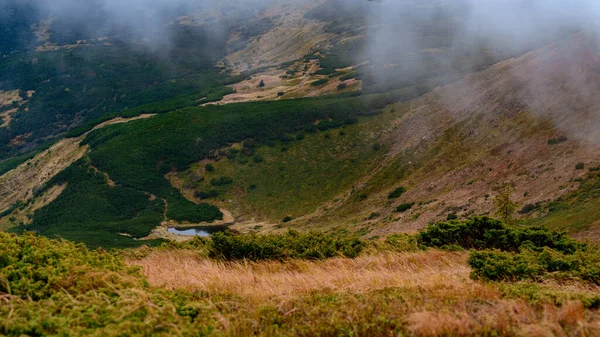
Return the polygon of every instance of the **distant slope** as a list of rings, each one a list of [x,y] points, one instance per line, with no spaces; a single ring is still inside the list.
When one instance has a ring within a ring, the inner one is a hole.
[[[6,210],[0,215],[18,230],[33,230],[44,235],[61,236],[90,244],[117,246],[141,244],[132,239],[144,238],[164,221],[193,224],[218,220],[223,217],[219,209],[203,201],[185,197],[169,183],[167,176],[174,171],[183,170],[196,161],[214,158],[217,150],[228,144],[249,140],[254,147],[287,137],[321,120],[326,121],[329,128],[355,123],[357,116],[378,111],[383,107],[404,97],[413,98],[419,91],[400,91],[395,93],[358,97],[335,97],[198,107],[189,107],[143,120],[98,128],[83,137],[82,145],[90,149],[82,159],[66,161],[64,166],[50,174],[42,174],[41,181],[25,178],[31,189],[36,189],[36,195],[67,185],[63,192],[45,207],[22,214],[23,208],[36,200],[29,199],[33,192],[29,189],[18,190],[12,199],[6,198]],[[41,171],[30,167],[31,163],[25,163],[5,176],[8,181],[19,181],[20,174],[28,172],[34,175]],[[232,184],[228,177],[219,177],[211,184],[223,186]],[[26,221],[17,221],[17,214],[28,216]],[[77,150],[80,139],[72,139]]]
[[[92,132],[84,141],[91,149],[84,164],[89,166],[86,175],[63,175],[46,188],[58,188],[66,183],[93,180],[99,172],[109,178],[86,193],[107,197],[102,203],[116,205],[121,196],[108,193],[111,186],[136,190],[152,198],[165,199],[167,208],[152,206],[148,210],[157,219],[141,224],[145,207],[141,203],[130,227],[121,227],[120,232],[138,237],[148,233],[161,222],[161,218],[192,224],[203,220],[207,210],[199,210],[207,203],[231,212],[236,219],[235,228],[245,231],[267,231],[287,226],[302,228],[332,228],[355,231],[366,236],[378,236],[400,231],[412,231],[439,219],[494,213],[493,197],[506,183],[515,186],[514,198],[525,208],[523,218],[576,232],[596,229],[598,196],[595,173],[587,171],[600,165],[595,109],[599,103],[592,93],[599,82],[595,71],[598,61],[594,46],[584,35],[575,35],[540,50],[509,60],[445,86],[411,102],[392,105],[379,112],[390,103],[409,99],[426,92],[427,88],[406,89],[383,95],[345,96],[186,108],[142,121],[108,127]],[[33,214],[22,229],[30,228],[55,236],[51,223],[68,223],[75,218],[91,232],[115,226],[114,220],[100,216],[92,223],[86,220],[82,198],[70,188],[57,199]],[[82,233],[74,233],[77,240],[88,241]],[[402,186],[404,193],[390,194]]]
[[[594,44],[583,35],[579,34],[518,58],[502,62],[486,70],[440,88],[413,102],[388,108],[386,113],[337,130],[308,133],[299,141],[276,142],[272,148],[258,148],[259,162],[238,153],[233,157],[225,152],[221,160],[213,164],[215,171],[207,173],[208,178],[226,175],[234,177],[233,187],[220,191],[214,202],[223,201],[221,206],[231,208],[236,216],[249,221],[247,229],[252,229],[252,219],[278,224],[286,216],[292,216],[291,226],[354,228],[364,234],[377,235],[422,228],[427,222],[454,217],[494,213],[493,197],[506,183],[515,186],[514,198],[524,207],[524,218],[535,218],[537,222],[577,232],[594,226],[600,215],[592,211],[600,201],[596,196],[594,181],[587,169],[600,165],[600,151],[598,133],[599,117],[595,112],[600,106],[598,98],[593,94],[600,83],[597,73],[598,57]],[[574,206],[558,209],[543,205],[562,196]],[[187,195],[193,195],[195,190],[208,191],[214,188],[207,182],[188,186]],[[408,190],[398,198],[388,198],[389,193],[401,186]],[[413,205],[407,212],[395,211],[400,204]],[[183,175],[197,175],[203,164]],[[588,192],[572,195],[582,188]]]

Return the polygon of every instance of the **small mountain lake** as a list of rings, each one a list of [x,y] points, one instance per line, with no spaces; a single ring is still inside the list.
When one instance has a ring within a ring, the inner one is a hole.
[[[174,228],[168,228],[168,232],[172,234],[187,236],[193,236],[208,237],[215,233],[227,231],[228,226],[200,226],[198,227]]]

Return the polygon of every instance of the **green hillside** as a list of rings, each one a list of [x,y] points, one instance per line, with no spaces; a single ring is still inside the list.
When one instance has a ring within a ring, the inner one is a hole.
[[[190,107],[146,119],[108,126],[90,133],[82,142],[91,148],[89,157],[77,162],[38,190],[38,194],[56,185],[68,184],[66,190],[50,205],[32,214],[32,225],[20,225],[18,230],[34,230],[50,236],[58,235],[97,246],[104,240],[106,246],[133,245],[133,238],[145,237],[164,220],[170,219],[183,223],[213,222],[223,216],[217,208],[206,203],[195,203],[185,198],[165,177],[167,173],[186,169],[195,162],[215,156],[215,152],[228,144],[244,141],[248,146],[247,150],[254,152],[255,147],[297,138],[308,129],[338,128],[343,125],[355,124],[360,115],[376,113],[391,102],[414,97],[420,92],[406,90],[383,95],[350,97],[331,97],[263,103],[248,103],[222,106]],[[85,232],[97,233],[86,238]]]

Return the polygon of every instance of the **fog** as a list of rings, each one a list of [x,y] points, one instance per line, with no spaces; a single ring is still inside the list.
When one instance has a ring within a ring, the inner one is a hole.
[[[450,18],[455,21],[439,28],[452,30],[451,41],[457,47],[484,40],[501,51],[515,51],[553,38],[569,27],[594,31],[599,28],[600,4],[592,0],[409,0],[337,0],[339,7],[358,7],[366,14],[369,24],[370,58],[378,58],[397,49],[415,47],[420,43],[411,39],[414,26],[426,24],[435,26],[440,24],[436,20]],[[52,17],[66,26],[71,25],[73,30],[95,38],[112,34],[124,35],[141,40],[150,45],[168,43],[170,38],[168,25],[182,15],[210,13],[218,20],[213,24],[215,32],[219,32],[218,21],[235,22],[237,16],[255,13],[275,3],[284,3],[290,7],[294,2],[304,3],[310,0],[85,0],[0,0],[0,10],[10,3],[29,4],[37,13],[38,18]],[[7,13],[2,9],[0,18]]]
[[[416,21],[433,28],[444,18],[449,19],[443,24],[449,32],[447,49],[443,52],[432,54],[437,64],[447,65],[447,76],[457,71],[457,60],[467,60],[476,71],[477,63],[467,57],[482,47],[498,57],[497,61],[511,57],[515,57],[568,37],[577,32],[582,32],[585,40],[585,47],[597,55],[600,24],[600,2],[592,0],[576,0],[570,1],[548,0],[433,0],[428,2],[406,1],[383,1],[370,8],[369,46],[367,50],[369,60],[383,59],[387,63],[393,59],[388,56],[402,50],[421,51],[427,47],[422,38],[412,33]],[[558,132],[571,138],[585,140],[593,144],[600,144],[600,116],[589,108],[600,104],[594,96],[597,89],[593,77],[596,71],[583,60],[581,44],[559,44],[560,54],[547,55],[546,61],[538,63],[533,62],[516,70],[509,68],[508,76],[525,85],[517,93],[516,103],[526,105],[532,114],[553,120]],[[477,93],[489,90],[484,84],[468,83],[461,97],[442,97],[447,106],[479,106]],[[380,74],[380,80],[385,81],[385,74]],[[414,53],[422,59],[423,53]],[[399,18],[410,18],[413,20],[399,20]]]

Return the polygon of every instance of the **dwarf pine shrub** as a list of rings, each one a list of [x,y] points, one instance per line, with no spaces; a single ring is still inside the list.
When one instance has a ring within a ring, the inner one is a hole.
[[[585,245],[569,237],[563,232],[552,231],[545,227],[537,226],[532,227],[516,226],[510,226],[498,220],[487,217],[477,217],[462,221],[453,221],[441,222],[430,225],[419,233],[420,243],[427,247],[442,247],[455,245],[467,249],[474,249],[478,250],[493,249],[504,251],[517,252],[524,246],[530,249],[539,251],[545,247],[551,248],[564,253],[572,254],[576,251],[585,247]]]
[[[356,258],[367,244],[356,237],[334,235],[317,232],[302,233],[292,230],[284,234],[260,235],[253,234],[247,235],[239,235],[232,232],[217,233],[212,235],[212,245],[211,256],[229,260],[246,259],[255,261],[259,260],[274,259],[278,260],[295,258],[306,259],[324,259],[337,256],[344,256],[350,258]]]

